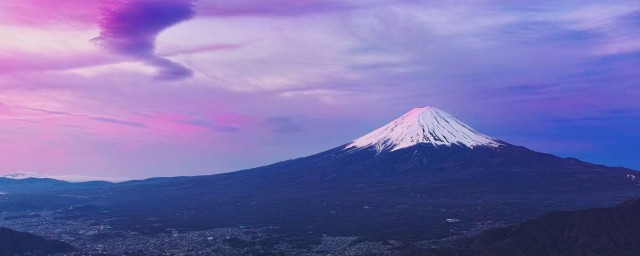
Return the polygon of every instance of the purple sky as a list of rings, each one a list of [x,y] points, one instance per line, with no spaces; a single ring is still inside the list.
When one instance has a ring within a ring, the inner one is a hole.
[[[491,1],[338,0],[126,0],[0,0],[0,173],[31,172],[59,175],[141,178],[145,177],[208,174],[236,170],[312,154],[346,143],[382,125],[417,106],[435,105],[484,133],[512,143],[563,156],[572,156],[596,163],[640,169],[640,1],[533,1],[529,2]]]

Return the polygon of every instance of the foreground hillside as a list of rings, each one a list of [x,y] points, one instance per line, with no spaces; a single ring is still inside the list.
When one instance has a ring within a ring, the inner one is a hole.
[[[475,237],[464,242],[462,248],[452,249],[441,249],[424,253],[424,255],[443,256],[537,256],[541,255],[554,256],[586,256],[590,255],[597,256],[631,256],[640,255],[640,199],[626,201],[615,208],[598,208],[575,211],[554,212],[532,220],[517,225],[489,230]]]
[[[0,227],[0,255],[44,255],[60,253],[67,253],[72,251],[75,249],[70,245],[63,242],[52,240],[48,240],[41,237],[30,234],[29,233],[19,232],[9,229]]]

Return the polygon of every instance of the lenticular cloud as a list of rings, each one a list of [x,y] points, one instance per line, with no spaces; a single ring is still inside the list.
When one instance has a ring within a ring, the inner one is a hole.
[[[186,78],[192,76],[192,71],[180,64],[159,56],[155,55],[155,43],[157,35],[162,31],[174,25],[192,18],[195,14],[193,0],[124,0],[104,9],[99,24],[101,31],[99,37],[93,39],[110,51],[138,59],[149,65],[158,68],[157,78],[165,80],[173,80]]]

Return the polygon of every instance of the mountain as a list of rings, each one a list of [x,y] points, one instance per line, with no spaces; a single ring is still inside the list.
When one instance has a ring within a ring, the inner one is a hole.
[[[17,172],[15,173],[10,173],[2,176],[2,178],[13,179],[22,180],[20,179],[35,178],[46,178],[36,173],[28,172]]]
[[[72,205],[83,204],[88,202],[84,200],[79,202],[65,198],[73,194],[72,196],[86,198],[85,194],[89,194],[99,189],[108,189],[113,183],[103,181],[71,182],[37,176],[18,174],[11,174],[0,178],[0,209],[17,211],[67,208]]]
[[[471,230],[484,229],[492,223],[516,223],[539,216],[550,211],[602,207],[631,198],[640,197],[640,185],[634,178],[637,172],[629,169],[591,164],[572,158],[563,158],[530,150],[483,134],[437,108],[426,107],[414,109],[388,124],[364,136],[340,146],[311,156],[285,161],[262,167],[218,175],[166,178],[124,182],[61,192],[23,195],[16,192],[0,202],[0,208],[6,209],[34,207],[57,209],[66,206],[64,211],[71,215],[111,220],[110,225],[117,229],[145,232],[160,232],[173,227],[200,229],[235,226],[258,227],[278,227],[278,232],[286,236],[315,241],[324,234],[335,236],[356,236],[363,240],[425,241],[465,235]]]
[[[434,146],[450,146],[457,145],[470,148],[482,146],[489,147],[498,147],[504,144],[499,141],[478,132],[455,118],[449,114],[435,107],[425,107],[421,108],[416,108],[403,115],[399,118],[380,128],[351,142],[346,148],[365,148],[374,147],[377,152],[388,150],[393,151],[414,146],[418,144],[428,144]]]
[[[75,249],[70,245],[60,241],[50,240],[27,233],[15,231],[10,229],[0,227],[0,255],[47,255],[59,253],[66,253],[71,252]]]
[[[19,180],[32,178],[37,179],[53,179],[61,181],[72,182],[76,183],[83,182],[118,182],[125,181],[130,179],[123,177],[96,177],[80,175],[50,175],[31,172],[24,172],[19,172],[11,173],[0,176],[0,178],[11,179]]]
[[[606,255],[630,256],[640,254],[640,198],[626,201],[614,208],[598,208],[575,211],[563,211],[550,213],[538,218],[524,222],[520,224],[486,231],[477,236],[464,242],[461,248],[437,249],[422,253],[426,255],[443,256],[532,256],[544,255],[555,256]]]
[[[81,188],[92,188],[110,184],[109,182],[101,181],[97,181],[79,182],[75,183],[51,178],[26,176],[8,175],[0,178],[0,192],[7,193],[24,193],[39,192],[62,191],[71,189],[73,190]]]

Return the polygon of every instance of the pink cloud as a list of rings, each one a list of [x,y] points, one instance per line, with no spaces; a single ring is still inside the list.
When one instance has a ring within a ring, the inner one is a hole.
[[[348,10],[359,6],[352,2],[344,1],[322,0],[266,0],[262,1],[242,0],[220,0],[216,1],[199,1],[197,10],[199,15],[208,16],[293,16],[317,13]]]
[[[70,25],[80,26],[93,25],[98,21],[100,9],[104,5],[115,2],[117,0],[93,0],[89,1],[81,0],[58,0],[54,1],[40,0],[21,0],[19,1],[4,1],[0,2],[0,11],[4,10],[0,16],[0,20],[6,23],[11,24],[40,26],[41,25],[61,25],[65,26]]]
[[[126,62],[131,62],[132,60],[121,56],[111,55],[101,52],[80,52],[60,54],[55,55],[44,53],[37,53],[21,51],[4,51],[0,53],[0,75],[9,73],[20,72],[65,70],[94,67],[114,64]],[[250,43],[233,43],[219,44],[215,43],[211,44],[191,47],[183,47],[168,50],[159,54],[159,56],[166,57],[222,51],[234,51],[246,47]]]
[[[60,55],[52,55],[40,53],[35,53],[15,51],[6,51],[1,53],[0,54],[0,74],[27,71],[65,70],[111,64],[124,61],[124,59],[100,53],[72,53]]]

